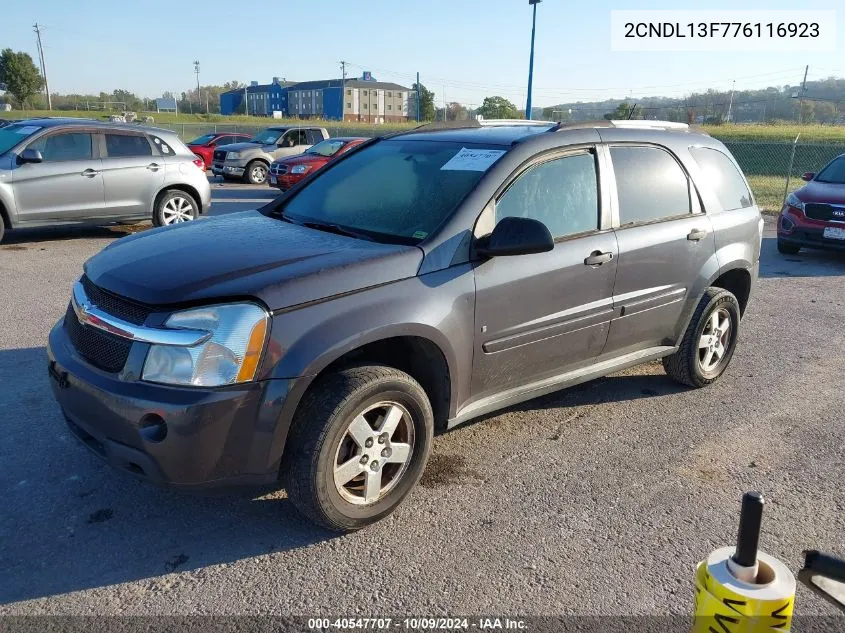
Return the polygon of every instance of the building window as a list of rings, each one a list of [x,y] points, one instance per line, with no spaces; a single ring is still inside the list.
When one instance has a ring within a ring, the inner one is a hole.
[[[391,97],[392,95],[393,94],[389,91],[387,91],[386,94],[387,97]]]
[[[368,104],[366,103],[364,103],[363,106],[364,109],[368,109]]]
[[[347,102],[346,105],[347,109],[351,109],[352,108],[352,104],[351,102]]]
[[[347,89],[346,92],[347,96],[351,96],[352,95],[352,91],[351,89]]]
[[[363,95],[366,96],[368,95],[368,91],[367,90],[363,90]]]
[[[392,105],[388,104],[387,106],[387,110],[392,110]]]

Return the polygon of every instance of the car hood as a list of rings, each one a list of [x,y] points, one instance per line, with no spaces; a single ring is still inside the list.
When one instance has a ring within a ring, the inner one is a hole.
[[[241,142],[239,143],[229,144],[217,147],[218,150],[223,150],[228,152],[233,151],[238,151],[268,148],[268,151],[277,147],[271,144],[269,145],[263,145],[258,143],[246,142]]]
[[[298,226],[252,210],[151,230],[121,238],[87,261],[84,272],[95,284],[118,295],[146,304],[163,306],[184,303],[251,297],[259,298],[272,310],[330,297],[415,276],[423,259],[422,250],[414,246],[375,243]]]
[[[810,181],[803,187],[794,193],[802,202],[809,203],[822,203],[845,204],[845,184],[826,183],[815,181]]]
[[[329,161],[330,157],[314,155],[299,154],[294,156],[278,159],[273,162],[276,163],[288,165],[305,164],[324,163]]]

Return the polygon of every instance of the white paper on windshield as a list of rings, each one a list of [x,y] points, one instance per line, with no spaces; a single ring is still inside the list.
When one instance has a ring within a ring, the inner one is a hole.
[[[16,133],[20,135],[29,135],[39,130],[41,128],[38,126],[24,126],[16,130]]]
[[[459,152],[441,167],[442,170],[481,171],[485,171],[499,158],[505,153],[505,150],[475,149],[462,148]]]

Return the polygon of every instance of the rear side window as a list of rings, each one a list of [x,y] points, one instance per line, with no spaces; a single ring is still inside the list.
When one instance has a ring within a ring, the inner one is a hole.
[[[519,176],[496,203],[496,222],[505,217],[523,217],[537,220],[545,224],[554,239],[598,229],[598,196],[595,160],[593,154],[585,153],[551,160],[532,167]]]
[[[752,206],[752,197],[739,171],[732,161],[722,152],[711,148],[693,147],[689,151],[703,173],[705,180],[716,194],[723,209],[730,210],[744,208]]]
[[[153,152],[150,144],[145,137],[133,135],[110,134],[106,132],[105,136],[107,155],[112,158],[121,157],[133,157],[152,156]]]
[[[619,201],[620,225],[653,221],[691,213],[690,188],[688,178],[674,157],[664,150],[654,147],[632,146],[617,146],[610,149],[616,181]]]
[[[73,160],[82,160],[91,159],[93,155],[92,148],[92,135],[88,133],[60,133],[41,138],[27,148],[40,151],[45,162],[51,162]]]
[[[167,156],[171,156],[175,154],[173,148],[160,138],[156,136],[151,136],[152,141],[161,154]],[[186,147],[186,152],[188,151]]]
[[[316,130],[307,130],[308,144],[312,145],[320,142],[324,140],[321,132]]]

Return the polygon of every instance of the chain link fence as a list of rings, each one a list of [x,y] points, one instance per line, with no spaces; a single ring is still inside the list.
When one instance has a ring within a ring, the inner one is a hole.
[[[793,191],[803,185],[800,176],[807,172],[817,172],[828,162],[835,157],[845,153],[845,143],[833,144],[802,143],[797,139],[796,142],[724,142],[739,164],[747,178],[760,208],[767,211],[780,211],[786,192]]]

